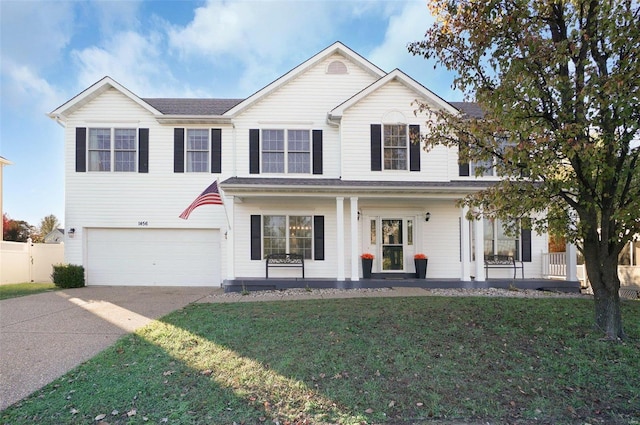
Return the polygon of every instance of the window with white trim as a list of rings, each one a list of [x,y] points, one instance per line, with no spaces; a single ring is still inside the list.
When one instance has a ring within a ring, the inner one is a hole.
[[[302,255],[306,259],[311,259],[313,247],[313,220],[312,216],[264,215],[263,220],[263,257],[276,253],[294,253]]]
[[[310,130],[291,129],[287,130],[281,129],[264,129],[262,132],[262,173],[282,173],[309,174],[311,171],[311,134]]]
[[[210,146],[209,133],[210,133],[208,129],[187,129],[186,134],[186,172],[209,172],[209,160],[210,156],[209,152]]]
[[[513,256],[516,260],[520,260],[520,242],[519,238],[515,236],[511,236],[507,234],[502,223],[499,219],[485,219],[483,224],[484,232],[484,253],[485,257],[495,255],[504,255]]]
[[[408,129],[406,124],[385,124],[383,131],[383,165],[385,170],[408,170]]]
[[[112,171],[121,172],[136,172],[138,150],[137,129],[125,128],[89,128],[88,137],[88,170],[106,172]]]

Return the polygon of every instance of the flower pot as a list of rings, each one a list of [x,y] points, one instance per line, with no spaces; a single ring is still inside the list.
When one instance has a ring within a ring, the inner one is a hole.
[[[426,275],[427,265],[428,260],[426,259],[414,259],[415,268],[416,272],[416,277],[419,279],[425,279]]]
[[[363,278],[368,279],[372,278],[371,277],[373,259],[363,259],[365,258],[361,259],[362,262]]]

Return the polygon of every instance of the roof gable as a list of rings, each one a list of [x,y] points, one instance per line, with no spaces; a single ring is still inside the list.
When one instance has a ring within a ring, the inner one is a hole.
[[[224,115],[234,115],[244,110],[259,100],[300,75],[315,65],[336,53],[341,54],[377,78],[383,77],[387,74],[381,69],[363,57],[340,42],[336,42],[315,55],[306,61],[299,65],[247,98],[225,113]]]
[[[417,98],[422,98],[437,108],[444,109],[452,113],[458,113],[457,109],[440,97],[398,69],[395,69],[344,102],[329,112],[329,118],[339,120],[347,109],[361,101],[371,94],[393,81],[399,82],[414,92]]]
[[[111,88],[115,89],[154,115],[161,115],[161,112],[120,84],[108,76],[106,76],[88,88],[72,98],[47,115],[51,118],[62,121],[67,117],[79,109]]]

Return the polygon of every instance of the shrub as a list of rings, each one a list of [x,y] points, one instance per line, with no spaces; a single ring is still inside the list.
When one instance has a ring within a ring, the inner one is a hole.
[[[84,268],[80,265],[54,265],[53,268],[52,279],[55,285],[60,288],[76,288],[85,286],[84,277]]]

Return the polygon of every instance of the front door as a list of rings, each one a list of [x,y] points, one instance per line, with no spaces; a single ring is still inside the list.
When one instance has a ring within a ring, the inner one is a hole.
[[[382,271],[404,271],[404,254],[406,239],[403,219],[381,219],[381,228],[382,266]]]

